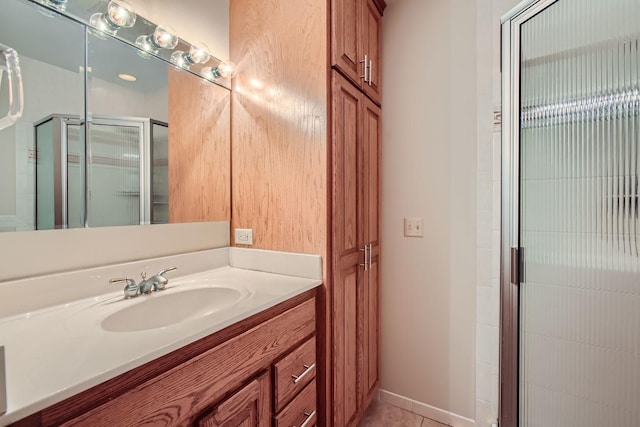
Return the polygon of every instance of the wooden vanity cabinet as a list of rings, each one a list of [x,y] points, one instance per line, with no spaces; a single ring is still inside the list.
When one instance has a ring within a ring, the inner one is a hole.
[[[255,379],[218,405],[197,422],[197,427],[268,427],[271,421],[270,414],[270,384],[268,374],[264,374]]]
[[[303,344],[273,365],[274,391],[274,406],[275,412],[274,425],[283,427],[300,426],[310,427],[316,424],[317,417],[317,387],[315,379],[317,362],[316,349],[316,341],[315,337]]]
[[[216,427],[267,427],[283,417],[297,422],[309,418],[306,414],[317,413],[315,369],[308,370],[305,366],[316,366],[316,288],[155,360],[43,410],[14,424],[16,426],[129,426],[138,425]],[[306,371],[305,375],[296,382],[292,375],[298,377]],[[286,375],[293,386],[285,385]],[[306,425],[311,427],[314,418]]]
[[[382,13],[386,5],[384,0],[331,0],[331,43],[332,47],[331,64],[362,90],[377,104],[381,104],[381,60],[381,29]]]

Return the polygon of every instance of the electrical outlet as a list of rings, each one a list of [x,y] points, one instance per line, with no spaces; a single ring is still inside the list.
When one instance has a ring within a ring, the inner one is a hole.
[[[253,233],[252,229],[242,229],[236,228],[235,231],[235,238],[234,240],[236,244],[245,245],[253,245]]]
[[[423,218],[404,218],[404,237],[423,237]]]

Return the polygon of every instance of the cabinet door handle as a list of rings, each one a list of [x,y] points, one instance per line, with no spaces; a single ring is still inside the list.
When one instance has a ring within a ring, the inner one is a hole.
[[[368,271],[369,264],[368,251],[369,246],[367,245],[365,245],[363,249],[360,249],[360,252],[364,252],[364,264],[358,264],[363,267],[364,267],[364,271]]]
[[[304,377],[308,374],[315,369],[316,364],[315,363],[311,365],[303,365],[305,369],[306,368],[304,372],[297,376],[295,375],[290,375],[293,379],[293,383],[296,384]]]
[[[369,268],[371,267],[372,263],[372,243],[369,243],[368,248],[369,248],[368,252],[369,256]]]
[[[316,410],[314,410],[310,413],[305,411],[304,414],[306,417],[305,421],[299,426],[302,427],[306,427],[316,414]],[[295,425],[292,427],[296,427]]]
[[[368,77],[367,72],[368,66],[370,62],[367,55],[365,55],[363,61],[361,61],[359,62],[364,64],[364,75],[362,76],[360,76],[360,78],[364,78],[364,83],[368,82]]]
[[[368,83],[370,87],[372,84],[372,78],[373,74],[372,69],[373,71],[373,65],[372,60],[369,60],[369,78]]]

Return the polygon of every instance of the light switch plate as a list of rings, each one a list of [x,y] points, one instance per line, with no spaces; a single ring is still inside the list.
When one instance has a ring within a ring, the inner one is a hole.
[[[234,237],[235,244],[246,245],[253,245],[253,233],[252,229],[242,229],[236,228],[235,231],[235,239]]]
[[[404,237],[423,237],[423,218],[404,218]]]

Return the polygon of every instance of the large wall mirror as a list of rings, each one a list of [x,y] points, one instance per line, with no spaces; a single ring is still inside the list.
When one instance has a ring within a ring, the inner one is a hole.
[[[126,225],[230,220],[230,92],[227,85],[208,80],[169,62],[170,51],[157,55],[148,54],[118,38],[95,30],[81,20],[27,0],[4,0],[0,23],[0,44],[14,48],[19,54],[24,92],[23,116],[12,126],[0,131],[0,231],[19,231]],[[69,0],[68,4],[89,15],[106,10],[108,2],[101,0]],[[0,116],[8,104],[8,88],[4,81],[0,86]],[[153,32],[154,25],[140,17],[135,30]],[[199,71],[206,64],[197,64]]]

